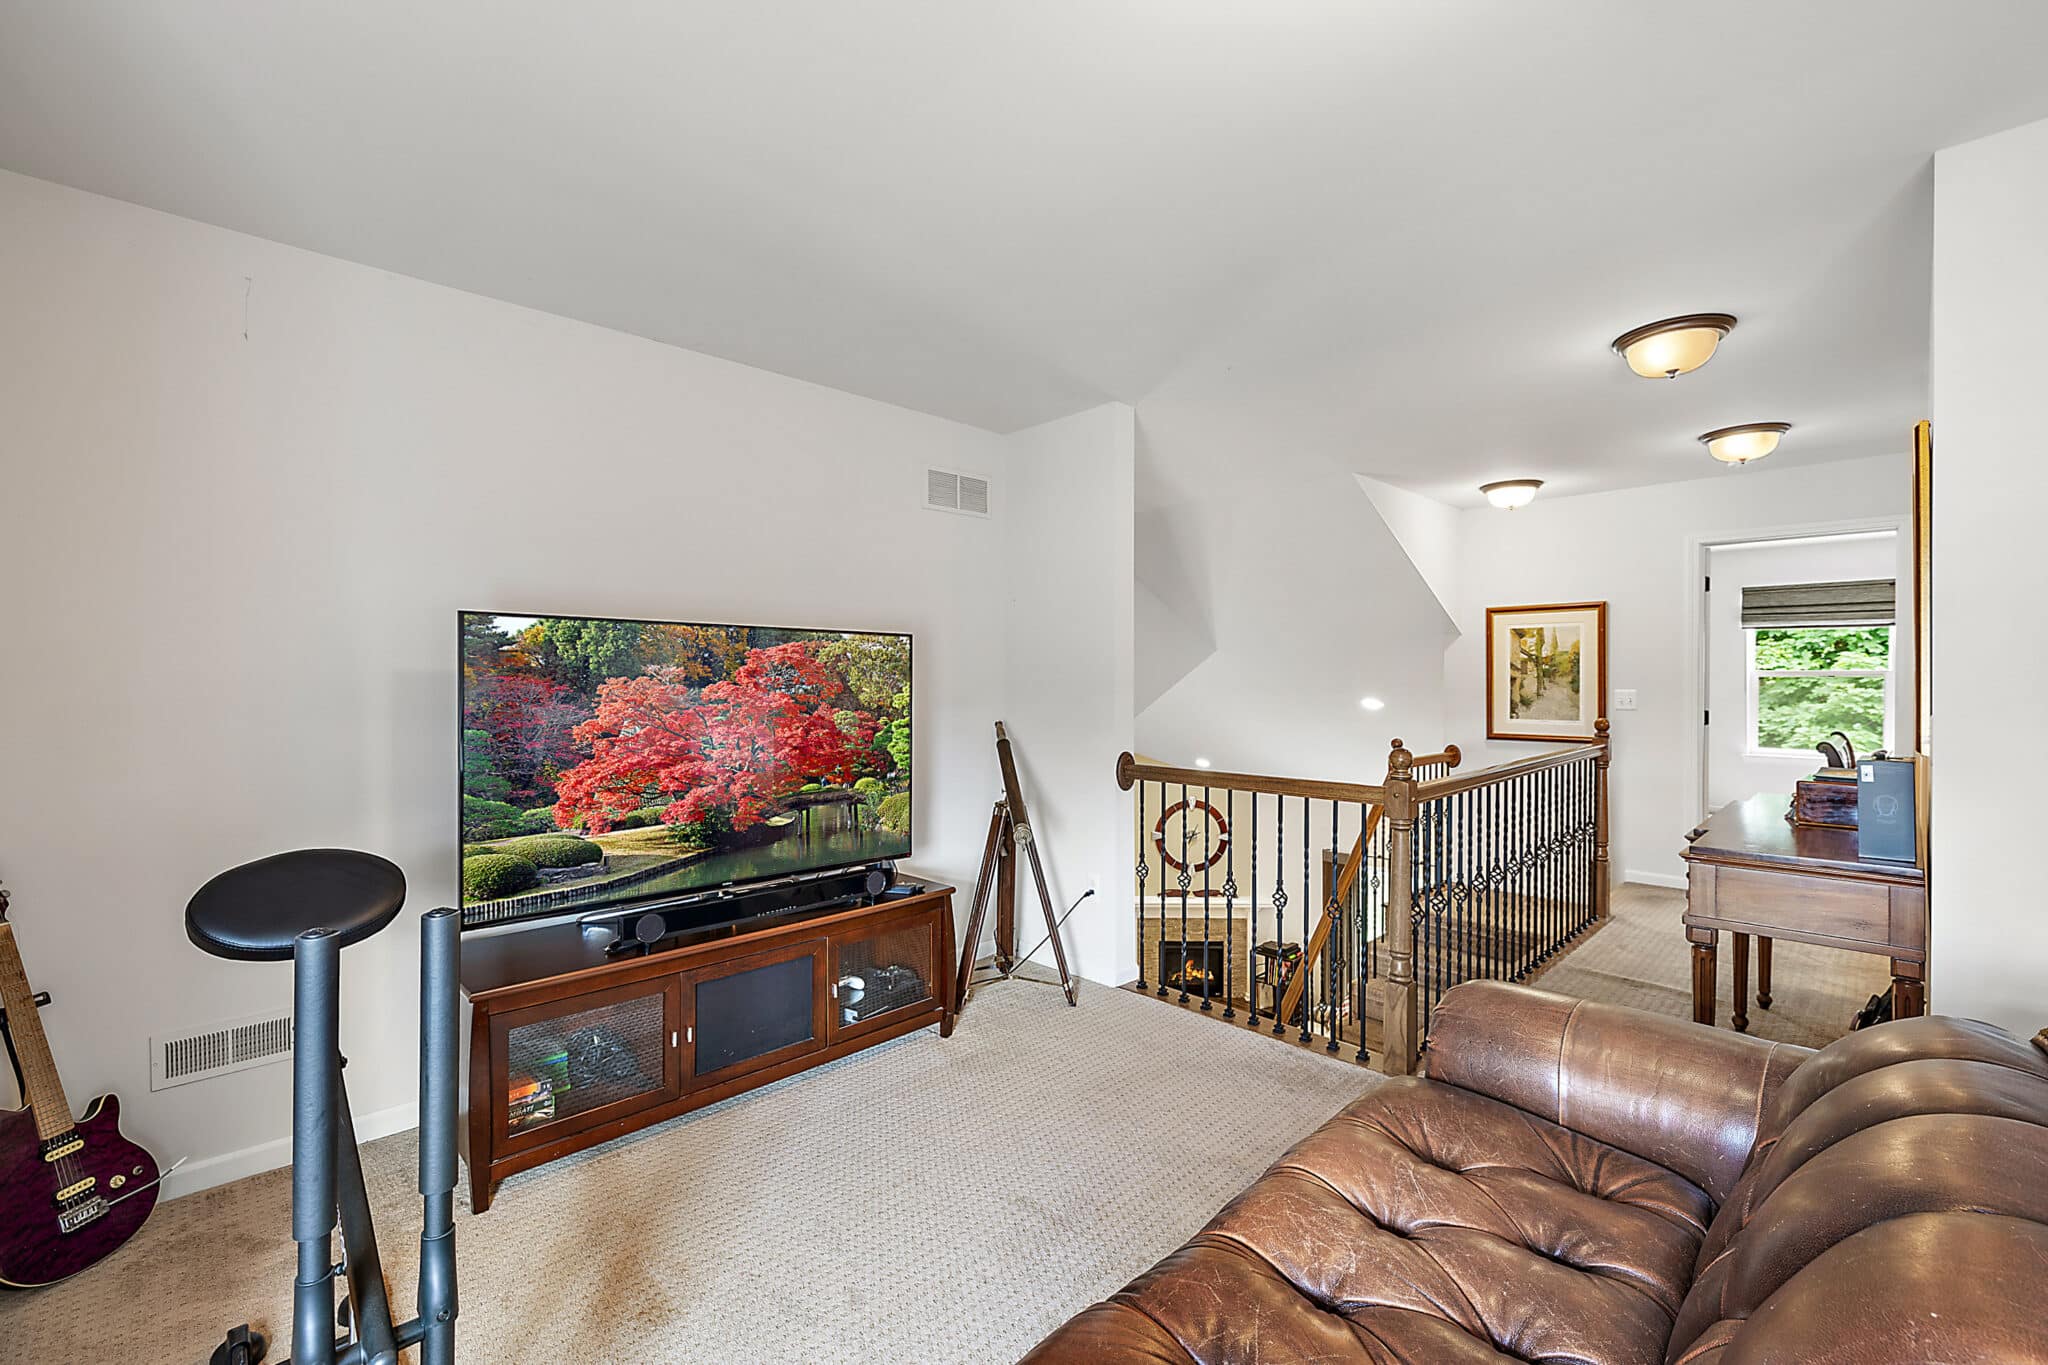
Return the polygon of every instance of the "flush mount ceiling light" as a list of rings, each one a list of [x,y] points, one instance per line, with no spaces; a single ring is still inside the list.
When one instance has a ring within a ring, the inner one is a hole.
[[[1480,487],[1479,491],[1497,508],[1512,510],[1528,505],[1543,485],[1543,481],[1535,479],[1515,479],[1491,482]]]
[[[1383,709],[1385,705],[1384,701],[1377,697],[1367,696],[1360,699],[1361,708],[1371,711],[1377,711]]]
[[[1622,357],[1636,375],[1647,378],[1674,378],[1702,367],[1715,353],[1720,340],[1737,324],[1734,316],[1721,313],[1703,313],[1666,319],[1639,327],[1621,335],[1612,344],[1613,351]]]
[[[1206,769],[1211,768],[1211,760],[1206,757],[1195,757],[1194,764],[1197,768]]]
[[[1726,463],[1741,465],[1768,456],[1777,448],[1784,433],[1790,430],[1790,424],[1782,422],[1765,422],[1736,425],[1708,432],[1697,438],[1716,459]]]

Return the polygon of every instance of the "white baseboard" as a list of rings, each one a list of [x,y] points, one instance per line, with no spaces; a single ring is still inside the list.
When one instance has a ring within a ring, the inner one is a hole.
[[[1671,889],[1682,890],[1687,889],[1687,878],[1683,875],[1630,870],[1623,870],[1622,881]]]
[[[288,1136],[184,1164],[163,1181],[161,1198],[169,1200],[291,1164],[291,1142]],[[354,1118],[358,1143],[364,1143],[417,1127],[417,1102],[411,1102]]]

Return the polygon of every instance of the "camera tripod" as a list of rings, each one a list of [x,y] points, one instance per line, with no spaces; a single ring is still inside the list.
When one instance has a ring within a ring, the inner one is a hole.
[[[1068,1005],[1077,1005],[1077,988],[1070,971],[1059,932],[1061,920],[1056,917],[1003,723],[995,723],[997,752],[1005,790],[1004,796],[995,802],[977,882],[955,988],[954,1012],[958,1014],[970,994],[982,931],[991,897],[996,905],[996,977],[987,980],[1013,979],[1017,965],[1015,909],[1017,863],[1021,852],[1027,858]]]

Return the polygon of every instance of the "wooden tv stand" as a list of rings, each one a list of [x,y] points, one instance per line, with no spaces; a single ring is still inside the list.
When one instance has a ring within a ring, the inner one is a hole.
[[[949,1037],[954,1025],[952,888],[909,883],[865,905],[798,911],[683,933],[634,955],[607,957],[604,942],[571,923],[465,939],[461,974],[466,1042],[461,1096],[469,1117],[458,1142],[469,1172],[472,1212],[483,1213],[503,1178],[933,1024]],[[842,999],[837,984],[848,975],[873,983],[860,1000]]]

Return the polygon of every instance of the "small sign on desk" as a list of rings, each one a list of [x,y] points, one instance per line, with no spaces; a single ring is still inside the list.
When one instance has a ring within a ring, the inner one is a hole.
[[[1908,759],[1861,759],[1857,766],[1858,850],[1862,858],[1909,863],[1917,863],[1917,834],[1914,762]]]

